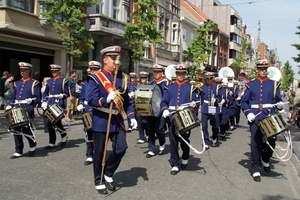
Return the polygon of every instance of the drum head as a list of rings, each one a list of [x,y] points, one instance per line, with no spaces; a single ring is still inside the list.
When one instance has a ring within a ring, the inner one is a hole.
[[[152,92],[152,99],[151,103],[153,114],[156,118],[157,117],[161,114],[161,109],[160,105],[162,98],[162,91],[160,86],[159,85],[155,85]]]

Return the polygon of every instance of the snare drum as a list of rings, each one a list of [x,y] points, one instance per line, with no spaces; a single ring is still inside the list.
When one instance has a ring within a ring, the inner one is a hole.
[[[64,109],[60,107],[57,103],[50,105],[44,112],[43,115],[47,117],[49,121],[53,124],[55,124],[64,117]]]
[[[84,113],[81,115],[81,116],[84,126],[87,132],[88,131],[92,129],[92,111],[88,111]]]
[[[176,129],[180,134],[190,130],[200,125],[200,121],[196,116],[192,108],[190,107],[186,107],[185,109],[179,110],[174,113],[171,114],[171,117],[175,126]]]
[[[135,110],[138,115],[143,116],[153,116],[158,117],[161,113],[160,105],[162,97],[162,91],[160,86],[155,84],[153,85],[139,85],[135,93]]]
[[[272,115],[259,121],[256,123],[257,125],[260,129],[263,134],[263,139],[265,140],[283,132],[289,129],[287,124],[285,122],[282,117],[279,113],[276,113]]]
[[[26,107],[20,107],[16,108],[13,108],[5,111],[9,123],[8,127],[10,128],[14,128],[16,127],[28,125],[29,123],[28,113],[27,112]]]

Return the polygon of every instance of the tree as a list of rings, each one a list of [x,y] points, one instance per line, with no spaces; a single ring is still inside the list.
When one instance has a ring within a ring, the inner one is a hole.
[[[134,4],[136,8],[132,14],[131,18],[132,18],[133,22],[127,24],[125,28],[125,32],[124,37],[129,40],[129,46],[131,49],[133,54],[131,58],[134,63],[145,60],[144,55],[144,46],[142,42],[147,41],[154,46],[157,44],[164,44],[164,39],[162,35],[162,31],[157,29],[157,19],[161,16],[157,12],[158,0],[135,0]]]
[[[245,70],[246,66],[245,67],[246,59],[246,50],[250,44],[251,43],[247,43],[247,39],[245,37],[242,41],[241,46],[241,50],[239,55],[237,59],[233,63],[235,74],[237,75],[239,74],[241,70]]]
[[[86,16],[85,9],[93,5],[97,5],[99,3],[95,0],[46,0],[45,2],[49,7],[49,11],[41,14],[45,17],[56,30],[59,35],[62,39],[62,44],[66,46],[67,60],[66,73],[69,74],[71,67],[71,57],[75,58],[80,58],[83,52],[87,52],[93,49],[94,40],[91,35],[86,29],[85,18]],[[63,16],[62,20],[57,16]]]
[[[195,66],[200,66],[204,63],[203,62],[207,61],[212,51],[213,44],[215,43],[215,40],[211,40],[210,37],[212,33],[217,25],[217,24],[212,21],[206,21],[206,22],[195,29],[196,33],[196,35],[192,42],[188,47],[188,53],[182,55],[185,57],[189,60],[190,60],[197,65]],[[201,73],[204,71],[200,68],[196,68],[195,70],[189,70],[189,74],[188,75],[192,77],[196,77]]]
[[[294,72],[291,65],[290,65],[289,61],[286,61],[284,64],[282,75],[281,82],[281,89],[285,90],[289,88],[292,83],[293,85],[294,76]]]
[[[298,52],[297,57],[292,57],[293,59],[296,63],[300,63],[300,44],[295,44],[297,43],[293,44],[290,44],[293,46],[297,49],[299,53]],[[296,66],[299,68],[297,73],[300,75],[300,65]],[[296,34],[300,36],[300,31],[299,31],[294,34]],[[296,28],[300,30],[300,26],[296,26],[298,27]]]

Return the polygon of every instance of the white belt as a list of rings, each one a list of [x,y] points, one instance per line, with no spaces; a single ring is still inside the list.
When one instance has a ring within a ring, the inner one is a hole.
[[[86,101],[84,101],[84,105],[88,105],[88,102]]]
[[[210,104],[211,102],[207,100],[204,100],[204,103]]]
[[[25,100],[15,100],[15,104],[27,104],[29,103]]]
[[[270,108],[274,106],[273,104],[255,104],[251,105],[251,108]]]
[[[51,98],[55,98],[59,96],[59,94],[51,94],[47,97]]]

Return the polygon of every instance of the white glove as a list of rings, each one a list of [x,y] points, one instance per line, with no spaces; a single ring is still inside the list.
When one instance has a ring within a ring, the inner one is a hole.
[[[190,106],[193,108],[197,107],[196,106],[196,102],[195,101],[191,101],[193,102],[190,102]]]
[[[8,110],[12,108],[12,106],[8,105],[7,105],[5,110]]]
[[[55,97],[58,99],[63,99],[64,95],[62,94],[60,94]]]
[[[223,98],[220,103],[222,106],[225,102],[225,100]]]
[[[235,98],[239,101],[240,99],[241,101],[241,97],[240,97]]]
[[[214,99],[213,97],[211,100],[211,105],[214,105],[216,101],[215,97]]]
[[[255,115],[253,113],[249,113],[247,116],[248,121],[251,122],[255,120]]]
[[[244,94],[244,92],[241,92],[241,96],[245,95]]]
[[[130,98],[133,98],[135,93],[133,91],[128,94]]]
[[[47,109],[47,102],[43,102],[41,105],[42,109],[45,110]]]
[[[109,103],[116,98],[116,93],[113,91],[112,91],[108,94],[107,99],[107,103]]]
[[[232,90],[231,92],[230,90],[229,95],[232,96],[233,94]]]
[[[170,114],[169,110],[164,110],[162,115],[163,115],[164,118],[168,117]]]
[[[278,102],[276,105],[276,106],[279,110],[283,109],[284,104],[281,100],[281,102]]]
[[[82,104],[81,104],[80,103],[77,107],[77,109],[80,113],[84,108]]]
[[[137,129],[138,125],[136,119],[132,119],[130,120],[131,122],[130,127],[131,125],[132,129]]]
[[[28,103],[26,104],[31,104],[32,103],[32,99],[31,98],[28,98],[24,100]]]

